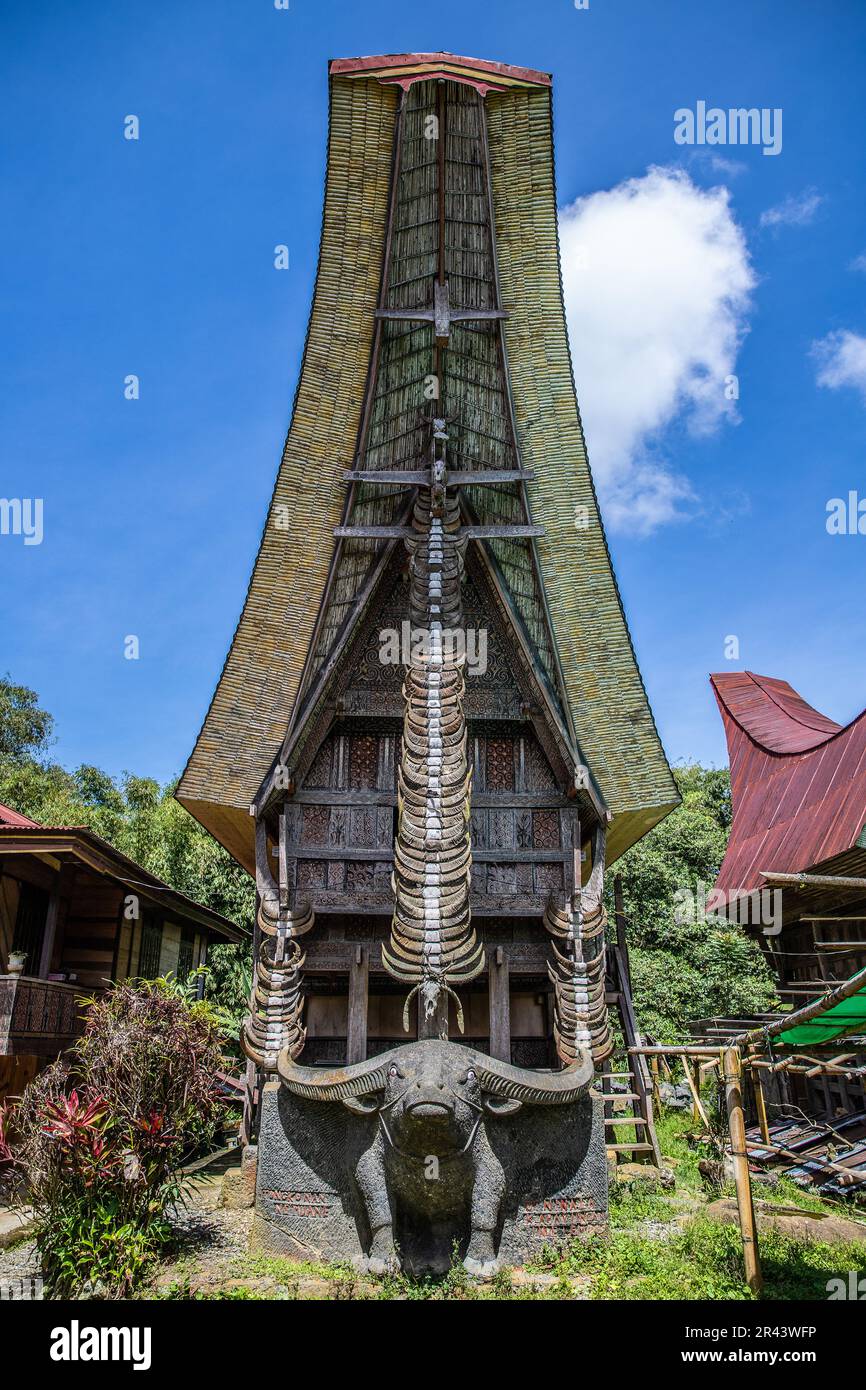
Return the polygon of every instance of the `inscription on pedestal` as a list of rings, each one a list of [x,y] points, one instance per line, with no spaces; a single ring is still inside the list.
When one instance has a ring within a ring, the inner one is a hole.
[[[318,1191],[294,1191],[275,1189],[266,1189],[264,1194],[279,1215],[295,1215],[309,1218],[328,1217],[331,1213],[335,1194]]]

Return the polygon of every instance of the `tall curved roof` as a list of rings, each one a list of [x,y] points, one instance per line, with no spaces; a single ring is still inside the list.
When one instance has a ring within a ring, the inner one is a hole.
[[[716,888],[734,895],[751,891],[763,885],[761,872],[805,872],[856,849],[858,853],[866,847],[866,711],[844,727],[811,707],[787,682],[746,671],[710,675],[710,679],[722,716],[728,745],[733,811],[732,829]]]
[[[549,76],[531,70],[439,53],[336,60],[330,66],[330,116],[324,209],[317,279],[293,415],[268,518],[241,617],[207,716],[178,788],[178,798],[244,865],[253,864],[251,802],[280,751],[289,723],[311,689],[310,670],[325,670],[341,633],[370,598],[364,585],[378,542],[362,539],[335,543],[335,530],[355,506],[353,520],[394,524],[400,517],[384,512],[379,489],[346,484],[346,470],[394,465],[393,436],[383,437],[371,464],[369,442],[382,422],[364,409],[380,340],[376,319],[394,306],[380,302],[384,265],[404,252],[404,226],[390,237],[396,180],[403,177],[397,153],[400,112],[410,106],[419,87],[443,77],[466,97],[453,99],[469,151],[456,161],[473,181],[486,171],[482,192],[453,199],[449,218],[465,216],[467,237],[477,224],[463,207],[490,208],[494,251],[477,255],[453,280],[473,309],[501,302],[508,390],[470,382],[476,418],[511,413],[522,483],[503,485],[494,500],[502,512],[489,520],[520,523],[524,502],[544,534],[538,541],[484,542],[505,576],[515,605],[537,651],[539,667],[572,730],[576,757],[587,763],[612,816],[607,845],[613,859],[667,814],[679,798],[658,736],[634,654],[596,500],[573,383],[560,274]],[[448,351],[457,366],[462,335],[457,325]],[[498,358],[476,367],[495,376]],[[482,286],[474,268],[487,265],[490,273]],[[490,452],[503,444],[489,426]],[[479,96],[484,106],[479,118],[469,107]],[[415,293],[408,273],[399,293]],[[400,377],[394,391],[416,390]],[[413,196],[428,197],[426,183]]]

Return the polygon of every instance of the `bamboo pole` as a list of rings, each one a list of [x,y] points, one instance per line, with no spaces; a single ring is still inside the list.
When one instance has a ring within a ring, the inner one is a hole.
[[[734,1046],[724,1049],[723,1066],[731,1149],[735,1178],[738,1210],[745,1267],[746,1281],[753,1294],[759,1295],[763,1287],[748,1162],[742,1099],[742,1071],[740,1050]]]
[[[692,1073],[691,1064],[687,1057],[684,1061],[684,1074],[693,1099],[693,1120],[702,1122],[707,1130],[711,1129],[709,1121],[700,1098],[699,1081],[696,1085],[696,1080]],[[699,1079],[700,1073],[696,1063],[696,1074]]]
[[[707,1043],[700,1045],[667,1045],[645,1044],[632,1046],[627,1049],[628,1053],[652,1057],[661,1057],[663,1065],[667,1057],[695,1057],[708,1059],[717,1057],[719,1049],[717,1045]]]
[[[657,1111],[660,1111],[661,1105],[661,1101],[659,1071],[659,1061],[657,1056],[650,1057],[650,1064],[653,1104]]]
[[[758,1070],[754,1069],[750,1072],[755,1098],[757,1115],[760,1133],[763,1143],[769,1145],[771,1141],[769,1129],[765,1095],[761,1076]]]

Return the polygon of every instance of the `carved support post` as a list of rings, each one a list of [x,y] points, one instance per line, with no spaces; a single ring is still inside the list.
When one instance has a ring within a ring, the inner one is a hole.
[[[354,955],[350,966],[346,1058],[347,1064],[352,1064],[366,1060],[368,1025],[368,1000],[369,962],[367,948],[360,944],[355,947]]]
[[[511,1062],[510,990],[509,965],[501,947],[497,947],[488,957],[489,987],[489,1050],[491,1056],[507,1062]]]
[[[607,918],[602,899],[605,858],[606,828],[600,821],[595,830],[592,869],[586,886],[582,889],[578,878],[573,892],[562,901],[551,897],[545,910],[544,926],[552,938],[549,976],[555,992],[554,1035],[559,1058],[566,1066],[574,1061],[582,1049],[590,1048],[597,1064],[610,1054],[613,1045],[609,1025],[605,992],[605,926]],[[575,865],[579,873],[579,858],[576,850]]]

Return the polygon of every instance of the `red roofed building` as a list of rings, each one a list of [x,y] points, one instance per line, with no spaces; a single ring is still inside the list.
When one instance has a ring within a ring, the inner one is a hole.
[[[763,887],[762,873],[816,873],[866,876],[866,711],[844,727],[815,710],[785,681],[741,671],[710,676],[725,726],[729,756],[734,823],[716,887],[732,895]]]
[[[725,728],[729,755],[733,819],[727,850],[714,888],[725,897],[719,906],[713,897],[709,909],[738,919],[758,939],[777,978],[783,1012],[805,1006],[866,965],[866,710],[844,727],[812,707],[785,681],[748,672],[727,672],[710,676]],[[784,1097],[812,1113],[831,1118],[865,1109],[862,1083],[826,1075],[806,1081],[796,1078]],[[770,1021],[766,1019],[703,1019],[692,1024],[697,1035],[715,1040]]]

